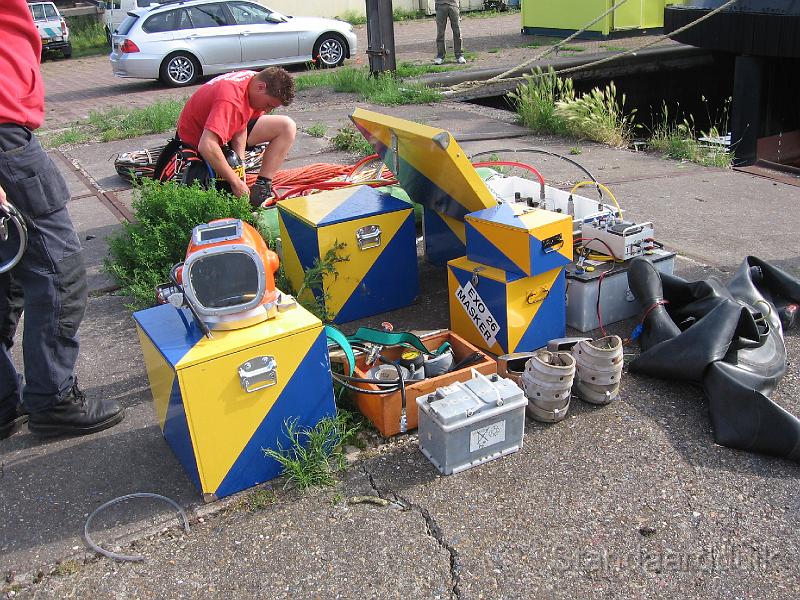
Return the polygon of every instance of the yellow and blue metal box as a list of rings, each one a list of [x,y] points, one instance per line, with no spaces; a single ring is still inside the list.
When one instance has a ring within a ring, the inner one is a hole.
[[[411,199],[425,208],[423,220],[426,259],[433,264],[445,265],[448,260],[464,255],[464,218],[466,214],[495,205],[496,201],[465,153],[449,131],[358,108],[352,113],[350,118],[396,177]]]
[[[475,345],[497,355],[533,350],[545,346],[549,340],[564,336],[566,331],[566,285],[564,268],[557,268],[529,277],[513,271],[506,271],[474,262],[464,257],[448,262],[448,280],[451,329],[460,336]]]
[[[304,300],[316,299],[333,322],[342,323],[406,306],[414,302],[419,291],[414,214],[412,205],[387,193],[377,191],[367,186],[356,186],[283,200],[278,204],[283,264],[286,276],[297,293],[303,285],[305,271],[326,257],[329,252],[336,251],[335,273],[328,272],[323,275],[321,285],[304,291],[300,298]]]
[[[571,215],[530,207],[523,203],[505,203],[469,214],[465,216],[466,238],[466,255],[469,260],[504,270],[531,276],[567,266],[573,259],[573,224]]]
[[[322,418],[336,415],[326,338],[320,320],[299,306],[285,310],[272,319],[243,329],[214,332],[213,340],[205,337],[187,310],[162,305],[134,313],[159,425],[167,442],[206,501],[212,501],[276,477],[282,472],[279,463],[265,455],[264,449],[287,449],[291,443],[286,433],[286,422],[294,421],[299,428],[312,427]]]

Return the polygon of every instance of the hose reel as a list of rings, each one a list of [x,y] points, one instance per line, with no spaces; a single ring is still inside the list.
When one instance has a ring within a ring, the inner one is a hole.
[[[14,242],[9,241],[10,234],[9,223],[13,224],[18,233],[19,242],[19,246],[15,254],[8,262],[0,263],[0,274],[8,272],[18,264],[27,249],[28,237],[27,227],[23,217],[16,207],[9,202],[0,206],[0,245],[3,246]]]

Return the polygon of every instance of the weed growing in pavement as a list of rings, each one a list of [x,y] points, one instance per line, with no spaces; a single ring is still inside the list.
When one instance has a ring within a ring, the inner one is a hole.
[[[424,10],[416,10],[394,9],[392,15],[393,13],[393,19],[396,23],[398,21],[415,20],[430,18],[426,14]]]
[[[349,255],[342,254],[348,244],[336,240],[321,258],[315,258],[311,267],[305,269],[303,281],[300,286],[293,295],[313,314],[324,322],[331,322],[336,315],[328,309],[330,302],[330,295],[325,284],[335,280],[338,276],[338,264],[350,260]]]
[[[686,160],[706,166],[713,166],[723,168],[731,168],[734,153],[728,148],[718,143],[704,142],[699,138],[718,139],[728,131],[729,119],[730,97],[725,101],[722,108],[714,115],[709,114],[707,98],[701,97],[706,106],[708,121],[711,125],[708,130],[698,133],[693,115],[682,119],[681,123],[677,123],[677,109],[675,118],[671,117],[667,105],[663,102],[660,120],[653,126],[647,142],[649,148],[662,153],[665,157],[681,160]]]
[[[538,66],[533,74],[525,76],[525,83],[517,87],[509,96],[518,114],[519,122],[538,133],[545,133],[566,134],[570,130],[564,118],[556,113],[556,103],[563,101],[570,101],[575,98],[575,94],[572,80],[568,78],[564,79],[560,78],[551,67],[544,73]]]
[[[352,424],[348,411],[339,410],[335,417],[326,417],[310,428],[298,426],[297,419],[284,421],[284,426],[289,442],[287,447],[279,445],[278,449],[264,449],[265,456],[275,460],[282,466],[287,485],[293,484],[301,490],[332,485],[335,481],[334,474],[345,467],[344,445],[357,434],[358,428]]]
[[[88,119],[74,124],[71,128],[50,136],[45,135],[45,146],[52,147],[66,143],[82,143],[99,140],[103,141],[120,140],[169,131],[174,131],[176,122],[186,100],[163,100],[146,107],[131,109],[116,107],[102,111],[91,111]]]
[[[566,45],[559,47],[558,51],[577,52],[582,52],[586,50],[586,48],[585,47],[577,46]]]
[[[500,52],[498,48],[492,48],[487,51],[488,53],[492,53],[492,54]]]
[[[364,138],[360,131],[352,125],[348,124],[338,130],[332,139],[332,143],[337,150],[354,153],[360,156],[368,156],[374,154],[374,150],[370,143]]]
[[[61,561],[57,563],[53,572],[53,575],[58,576],[66,576],[73,575],[79,572],[81,567],[80,563],[78,561],[70,559],[71,560],[67,560]]]
[[[623,52],[627,50],[627,48],[619,46],[609,45],[602,45],[600,46],[611,52]]]
[[[383,105],[415,104],[439,101],[442,95],[422,84],[402,81],[406,77],[432,71],[424,71],[422,67],[401,66],[396,73],[383,73],[373,77],[366,68],[345,67],[328,71],[314,71],[296,78],[296,87],[298,91],[314,87],[326,87],[338,92],[359,94],[362,100]]]
[[[276,500],[276,496],[274,491],[269,489],[258,489],[247,495],[246,500],[248,509],[253,512],[262,510],[274,504]]]
[[[569,153],[571,155],[580,155],[582,152],[581,148],[576,146],[574,146],[570,148]]]
[[[604,89],[596,88],[587,93],[575,98],[562,100],[556,103],[555,116],[565,121],[571,134],[575,136],[592,140],[617,147],[627,146],[632,138],[634,129],[635,109],[626,115],[624,111],[625,95],[623,94],[617,99],[616,88],[612,80]]]
[[[353,10],[347,10],[342,15],[336,16],[336,19],[347,22],[354,26],[366,24],[367,20],[366,15],[362,15],[357,12]]]
[[[327,131],[327,126],[323,123],[318,122],[313,124],[307,128],[305,130],[307,134],[313,137],[319,138],[324,137]]]
[[[252,209],[247,198],[235,198],[228,193],[215,190],[205,190],[197,186],[186,186],[171,182],[163,183],[145,179],[136,187],[133,203],[136,222],[124,224],[121,232],[108,238],[110,257],[104,262],[104,268],[120,285],[124,294],[132,298],[129,308],[136,309],[154,305],[156,285],[167,282],[173,265],[183,260],[192,229],[198,224],[221,218],[238,218],[253,224]]]

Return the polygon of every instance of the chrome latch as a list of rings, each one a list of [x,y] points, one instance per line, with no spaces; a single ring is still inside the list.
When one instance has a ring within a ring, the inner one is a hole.
[[[252,393],[265,388],[273,386],[277,383],[277,363],[274,356],[259,356],[248,361],[239,366],[238,371],[241,386],[244,391],[248,393]]]
[[[381,228],[377,225],[367,225],[356,230],[356,238],[358,247],[360,250],[364,250],[380,246],[381,244]]]

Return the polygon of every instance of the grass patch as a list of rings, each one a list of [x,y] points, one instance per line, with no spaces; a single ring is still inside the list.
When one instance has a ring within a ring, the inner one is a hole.
[[[247,198],[236,198],[228,193],[215,190],[205,190],[196,185],[190,187],[171,182],[161,183],[151,180],[143,180],[135,192],[133,207],[137,222],[124,224],[121,232],[109,238],[110,257],[104,263],[105,270],[120,284],[123,293],[133,298],[128,308],[137,309],[153,306],[155,299],[155,286],[169,280],[169,272],[173,265],[183,260],[192,230],[196,225],[220,218],[238,218],[253,224],[252,210]]]
[[[734,152],[720,145],[703,142],[698,138],[718,138],[728,130],[729,118],[729,109],[731,100],[729,97],[724,104],[723,108],[714,116],[709,115],[710,128],[698,134],[693,115],[678,122],[677,112],[673,119],[665,102],[662,107],[660,119],[653,127],[647,142],[649,148],[661,153],[664,157],[679,160],[686,160],[705,166],[710,166],[722,168],[731,168]],[[708,106],[705,97],[703,101]]]
[[[305,130],[307,134],[313,137],[319,138],[324,137],[327,131],[327,126],[323,123],[318,122],[311,125]]]
[[[288,484],[293,484],[301,490],[317,487],[329,486],[335,483],[335,473],[345,468],[344,445],[357,434],[358,428],[352,421],[348,412],[340,409],[335,417],[324,418],[312,428],[298,427],[297,419],[285,421],[284,427],[289,440],[288,447],[280,446],[276,449],[264,449],[265,456],[276,460],[282,467]]]
[[[63,561],[57,563],[53,572],[54,576],[67,576],[76,574],[80,571],[81,565],[78,561],[72,559]]]
[[[580,147],[574,146],[570,148],[569,153],[571,155],[578,155],[582,154],[582,151]]]
[[[98,21],[94,20],[92,21],[81,21],[70,27],[70,39],[73,50],[73,57],[88,56],[92,55],[105,54],[110,51],[108,46],[103,24]]]
[[[342,151],[349,152],[362,156],[368,156],[374,153],[374,149],[371,145],[354,126],[348,124],[338,130],[332,141],[335,148]]]
[[[614,52],[623,52],[627,50],[627,48],[619,46],[609,45],[601,45],[601,47],[602,47],[609,51]]]
[[[572,79],[560,79],[551,66],[545,73],[538,66],[533,75],[525,75],[525,83],[518,86],[516,90],[510,93],[509,97],[517,112],[519,121],[525,126],[538,133],[568,134],[569,130],[568,125],[564,118],[556,113],[556,103],[574,99],[575,95]]]
[[[83,143],[91,141],[107,141],[129,139],[145,135],[174,131],[178,117],[186,100],[163,100],[146,107],[131,109],[117,107],[103,111],[92,111],[86,120],[75,123],[72,127],[50,135],[44,134],[45,147],[53,147],[67,143]]]
[[[557,102],[555,113],[557,117],[564,119],[573,135],[618,147],[627,146],[632,138],[634,129],[635,110],[626,115],[624,111],[625,96],[623,93],[618,100],[616,89],[612,80],[604,89],[595,88],[588,93],[572,99],[567,99]]]
[[[492,48],[487,51],[488,53],[492,53],[492,54],[500,52],[498,48]]]
[[[416,20],[429,18],[423,10],[415,10],[393,9],[393,21],[399,21]]]
[[[586,48],[585,47],[567,45],[559,47],[559,51],[578,52],[582,52],[586,50]]]
[[[409,65],[401,65],[396,74],[388,73],[371,76],[367,68],[342,67],[335,70],[315,71],[298,77],[295,83],[298,91],[315,87],[326,87],[338,92],[359,94],[362,100],[381,105],[419,104],[438,101],[442,98],[438,91],[430,89],[422,83],[406,82],[402,78],[429,71],[421,71],[422,67],[416,67]]]
[[[363,25],[367,23],[366,15],[362,15],[357,12],[352,10],[348,10],[341,15],[337,16],[336,19],[347,22],[354,26]]]
[[[276,496],[274,490],[264,489],[258,489],[247,495],[246,499],[246,505],[249,510],[253,512],[263,510],[274,504],[276,500]]]

